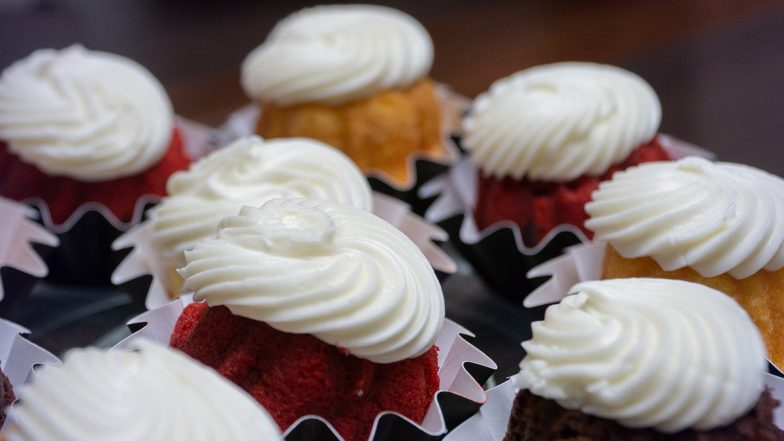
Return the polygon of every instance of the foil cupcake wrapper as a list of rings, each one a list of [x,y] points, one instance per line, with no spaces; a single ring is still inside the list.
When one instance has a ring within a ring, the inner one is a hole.
[[[411,441],[431,441],[439,439],[449,430],[455,427],[477,411],[487,397],[481,385],[497,367],[492,360],[465,340],[464,336],[474,336],[469,331],[447,318],[435,344],[439,347],[438,359],[440,387],[422,423],[418,424],[399,414],[392,412],[382,412],[375,420],[369,441],[388,441],[404,439]],[[145,338],[167,345],[176,322],[183,309],[192,302],[192,296],[185,295],[159,308],[141,314],[128,322],[128,326],[135,332],[114,346],[116,350],[126,350],[136,339]],[[343,440],[324,418],[312,416],[304,416],[297,421],[283,433],[287,441]]]
[[[423,184],[444,171],[460,157],[460,151],[452,137],[459,133],[460,121],[470,102],[467,98],[455,93],[443,84],[438,84],[436,90],[441,106],[443,151],[436,153],[419,152],[409,156],[407,167],[409,179],[405,182],[396,182],[381,170],[370,170],[366,174],[372,189],[396,198],[409,204],[413,212],[422,215],[433,199],[420,198],[419,189]],[[218,145],[227,145],[237,139],[255,134],[257,122],[261,115],[261,110],[257,104],[250,104],[232,113],[217,131]]]
[[[96,202],[86,202],[81,205],[60,225],[52,221],[48,205],[39,198],[29,198],[22,202],[37,210],[40,221],[46,230],[56,235],[59,246],[40,252],[49,269],[47,279],[56,283],[94,285],[110,285],[110,275],[123,256],[112,251],[110,245],[118,236],[140,222],[144,217],[145,210],[159,201],[160,197],[152,195],[143,195],[137,199],[130,222],[124,222],[119,219],[104,205]],[[182,135],[186,153],[194,160],[215,149],[215,138],[213,129],[177,116],[176,124]],[[0,228],[7,232],[6,220],[0,216]]]
[[[149,221],[143,223],[119,237],[113,244],[113,249],[133,248],[112,274],[112,283],[120,286],[138,301],[142,302],[149,310],[164,305],[170,301],[167,291],[167,286],[171,286],[167,279],[172,276],[153,246],[153,232]],[[413,214],[407,204],[386,195],[373,193],[373,213],[400,230],[416,244],[434,268],[443,276],[456,272],[455,261],[434,242],[449,240],[446,232],[440,228],[428,223],[420,217]],[[137,280],[145,276],[151,276],[150,284]]]
[[[478,413],[474,415],[447,435],[442,441],[502,441],[506,432],[513,404],[517,391],[513,377],[505,382],[487,391],[487,401],[480,409]],[[773,421],[776,426],[784,430],[784,379],[766,373],[765,384],[771,391],[772,396],[780,402],[779,406],[773,411]]]
[[[0,366],[3,372],[8,378],[13,388],[17,391],[31,376],[34,366],[43,364],[50,365],[59,365],[60,361],[57,357],[26,339],[21,335],[29,334],[29,330],[15,323],[0,318]],[[13,420],[13,408],[9,408],[3,428]]]
[[[541,284],[544,280],[523,277],[527,270],[562,254],[567,247],[589,241],[580,229],[571,225],[558,225],[533,247],[523,244],[522,233],[518,225],[511,221],[498,222],[482,230],[478,228],[473,214],[477,199],[477,168],[466,156],[445,173],[424,184],[419,191],[422,199],[437,197],[425,214],[425,218],[443,227],[449,234],[455,245],[493,290],[507,298],[517,302]],[[701,148],[660,133],[659,138],[662,145],[674,159],[693,155],[712,158],[713,154]]]
[[[37,214],[34,209],[21,203],[0,197],[0,222],[3,232],[0,236],[0,302],[0,314],[12,307],[16,300],[28,293],[37,279],[44,277],[48,274],[48,267],[41,256],[32,248],[33,243],[54,247],[58,245],[59,241],[57,237],[33,221]]]

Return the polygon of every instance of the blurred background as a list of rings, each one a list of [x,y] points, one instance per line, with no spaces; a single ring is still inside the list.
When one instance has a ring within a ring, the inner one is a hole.
[[[625,0],[531,0],[527,1],[397,0],[383,3],[407,12],[421,21],[432,35],[436,53],[432,77],[471,98],[486,89],[494,80],[531,65],[563,60],[587,60],[616,64],[639,73],[656,88],[663,105],[663,131],[715,151],[721,159],[748,163],[784,175],[784,155],[780,153],[779,133],[784,126],[784,2],[777,0]],[[297,0],[282,2],[241,0],[0,0],[0,68],[42,47],[61,47],[78,42],[92,49],[110,51],[133,58],[149,68],[164,84],[179,114],[214,126],[247,101],[239,86],[239,66],[246,54],[262,41],[279,18],[312,3]]]

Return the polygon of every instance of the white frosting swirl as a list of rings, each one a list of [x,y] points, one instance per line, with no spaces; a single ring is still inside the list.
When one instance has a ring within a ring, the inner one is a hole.
[[[612,179],[601,184],[586,209],[591,217],[585,226],[594,231],[596,240],[607,241],[624,258],[651,257],[666,271],[689,267],[704,277],[712,277],[727,273],[738,279],[750,276],[762,269],[773,271],[784,268],[784,179],[745,165],[726,163],[715,163],[696,157],[690,157],[674,162],[648,163],[615,174]]]
[[[390,88],[405,88],[427,75],[432,65],[433,55],[432,41],[423,26],[412,17],[398,10],[376,5],[323,5],[304,9],[289,16],[277,24],[264,43],[249,54],[242,64],[242,85],[247,95],[256,100],[287,105],[309,102],[336,104],[363,98]]]
[[[316,140],[304,138],[284,138],[268,141],[254,136],[241,139],[192,164],[189,170],[175,173],[167,183],[168,196],[152,211],[151,220],[153,245],[163,257],[174,260],[176,266],[184,265],[183,251],[191,247],[198,239],[215,236],[220,220],[224,217],[237,214],[243,205],[259,206],[273,198],[305,198],[327,200],[352,205],[368,211],[372,208],[371,190],[365,177],[353,162],[340,151]]]
[[[684,281],[657,279],[615,279],[580,283],[570,290],[571,295],[547,309],[544,321],[533,323],[533,339],[522,344],[527,353],[522,362],[516,385],[542,397],[557,401],[562,407],[613,420],[632,428],[653,428],[670,434],[685,429],[707,430],[729,424],[747,413],[756,403],[764,388],[764,376],[767,370],[766,354],[762,338],[750,318],[735,301],[712,288]]]
[[[33,376],[33,380],[20,391],[20,401],[14,408],[14,428],[6,433],[8,441],[20,441],[161,440],[215,440],[222,439],[256,441],[281,439],[277,425],[260,405],[249,395],[211,369],[174,350],[146,341],[139,341],[136,351],[129,352],[100,350],[95,348],[72,350],[61,367],[45,366]]]
[[[378,363],[389,363],[418,356],[431,348],[441,328],[444,317],[444,300],[438,280],[423,254],[404,234],[371,213],[351,206],[306,199],[275,199],[258,208],[244,207],[238,216],[225,218],[221,224],[217,238],[201,240],[185,255],[188,265],[179,271],[185,280],[185,289],[194,291],[196,300],[207,300],[210,306],[225,305],[235,314],[264,322],[284,332],[311,334],[325,342],[348,350],[351,354]]]
[[[52,175],[62,175],[89,182],[106,180],[137,174],[157,163],[164,154],[171,140],[173,127],[173,114],[170,102],[162,86],[146,69],[129,59],[109,53],[89,51],[80,46],[73,46],[59,51],[50,49],[40,50],[8,67],[0,78],[0,138],[8,143],[10,150],[27,162]]]
[[[566,62],[533,67],[496,81],[489,90],[476,98],[468,115],[465,119],[463,144],[470,154],[472,159],[485,173],[500,178],[508,175],[517,180],[524,178],[555,182],[567,182],[585,174],[596,176],[603,174],[613,165],[623,162],[635,148],[653,139],[657,132],[661,117],[661,107],[655,92],[643,79],[628,71],[613,66],[588,63]]]

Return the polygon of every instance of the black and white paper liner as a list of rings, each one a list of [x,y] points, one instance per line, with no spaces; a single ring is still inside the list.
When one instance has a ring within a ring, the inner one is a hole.
[[[502,441],[506,433],[510,416],[517,390],[514,377],[513,377],[503,383],[487,391],[487,401],[480,409],[478,413],[474,415],[448,434],[442,441]],[[780,403],[773,413],[773,423],[784,431],[784,379],[766,373],[765,384],[770,390],[772,396]]]
[[[23,337],[22,334],[29,334],[29,330],[15,323],[0,318],[0,366],[3,372],[8,378],[13,388],[17,391],[28,379],[33,371],[34,366],[43,364],[48,365],[59,365],[60,361],[57,357]],[[13,411],[9,409],[4,428],[13,418]]]
[[[549,277],[546,281],[528,295],[523,302],[523,306],[527,308],[537,308],[556,303],[565,297],[572,286],[583,281],[600,280],[602,273],[602,266],[606,249],[606,242],[597,241],[589,243],[581,244],[566,249],[563,255],[541,264],[531,269],[527,274],[528,278]],[[783,377],[782,370],[776,365],[769,361],[773,372]]]
[[[112,274],[112,283],[120,285],[136,299],[143,299],[148,310],[164,305],[170,301],[166,288],[173,285],[168,279],[172,276],[169,266],[154,248],[152,225],[148,222],[144,222],[118,238],[112,245],[115,250],[133,248]],[[389,196],[373,192],[373,213],[400,230],[415,243],[436,270],[448,274],[456,272],[456,262],[434,242],[448,240],[448,235],[444,230],[427,222],[422,218],[412,213],[407,204]],[[153,276],[148,288],[143,284],[127,284],[134,280],[147,275]]]
[[[0,234],[0,294],[0,301],[6,298],[4,284],[14,285],[9,291],[9,297],[15,298],[26,295],[37,278],[45,277],[48,273],[48,267],[42,258],[33,248],[30,244],[35,243],[53,247],[59,244],[58,238],[35,222],[36,213],[34,209],[21,203],[0,196],[0,225],[2,225],[2,234]],[[9,304],[14,302],[13,299],[0,303],[0,311]],[[15,271],[10,274],[9,270]]]
[[[404,433],[406,441],[435,440],[476,412],[487,397],[481,385],[498,367],[489,357],[465,340],[464,336],[473,337],[471,332],[447,318],[435,343],[439,348],[438,359],[440,387],[422,423],[418,424],[399,414],[392,412],[381,413],[376,419],[369,439],[375,441],[403,439]],[[143,313],[129,321],[128,326],[136,331],[117,344],[114,349],[127,351],[138,338],[146,338],[167,346],[178,318],[186,306],[193,302],[192,295],[184,295],[163,306]],[[328,439],[343,440],[323,418],[307,416],[296,421],[285,433],[287,441],[323,440]]]
[[[511,221],[500,221],[482,230],[477,227],[473,212],[477,201],[477,168],[466,156],[443,174],[424,184],[419,191],[422,199],[437,197],[424,214],[426,219],[442,226],[449,234],[456,246],[487,283],[500,294],[517,301],[540,284],[542,280],[534,280],[524,277],[526,271],[561,254],[566,247],[589,242],[584,233],[577,227],[570,225],[559,225],[552,230],[536,245],[531,247],[524,244],[519,226]],[[699,156],[713,159],[713,154],[701,148],[660,133],[659,142],[674,159],[689,156]]]
[[[143,195],[136,200],[132,217],[129,222],[123,222],[104,205],[97,202],[89,201],[82,204],[61,224],[53,222],[48,205],[40,198],[28,198],[22,202],[35,208],[40,214],[40,221],[46,230],[57,235],[59,246],[41,253],[49,268],[48,280],[58,283],[94,285],[110,285],[110,274],[120,261],[120,256],[113,252],[110,245],[123,232],[142,221],[146,209],[160,200],[160,196],[150,195]],[[215,149],[215,138],[214,129],[178,116],[175,124],[181,134],[185,151],[190,158],[196,159]],[[0,229],[7,231],[6,220],[0,214]]]
[[[461,156],[459,149],[451,137],[459,134],[463,114],[471,103],[469,99],[453,92],[444,84],[437,84],[436,91],[441,106],[442,130],[441,136],[443,148],[439,153],[420,152],[410,155],[407,166],[408,181],[404,183],[397,183],[381,170],[372,170],[366,173],[372,188],[377,191],[407,202],[415,213],[423,214],[430,201],[420,198],[418,189],[425,182],[442,173]],[[255,134],[258,120],[261,116],[261,110],[258,104],[249,104],[232,113],[218,129],[216,135],[220,146],[226,145],[240,138]]]

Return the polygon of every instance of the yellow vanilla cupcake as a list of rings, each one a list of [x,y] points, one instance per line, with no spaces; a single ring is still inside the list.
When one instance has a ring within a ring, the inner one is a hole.
[[[263,107],[256,132],[265,138],[295,136],[304,136],[319,139],[339,148],[351,157],[363,171],[381,171],[397,183],[405,183],[409,180],[408,157],[415,152],[441,152],[441,112],[433,81],[427,77],[433,61],[433,44],[427,32],[420,23],[405,13],[387,7],[371,5],[324,5],[304,9],[287,17],[277,24],[264,43],[249,54],[242,65],[242,85],[247,95]]]
[[[784,366],[784,235],[784,179],[745,165],[709,161],[701,158],[690,157],[674,162],[644,164],[615,174],[612,179],[600,185],[586,209],[590,216],[585,226],[595,232],[594,239],[608,243],[603,264],[603,278],[636,277],[653,277],[679,279],[701,283],[719,290],[735,298],[746,310],[762,333],[772,361]]]

